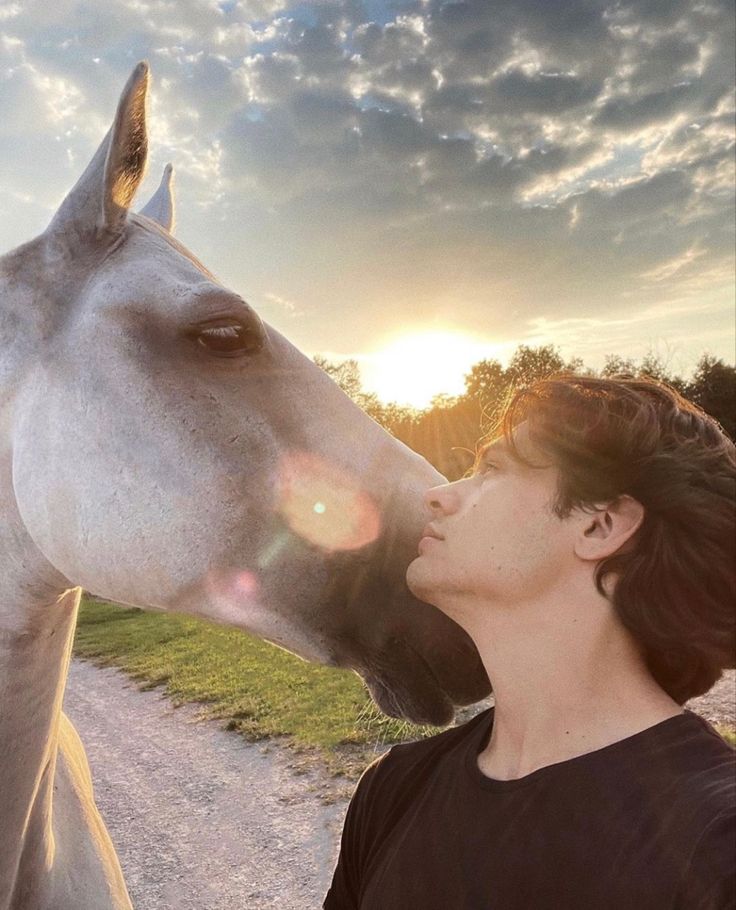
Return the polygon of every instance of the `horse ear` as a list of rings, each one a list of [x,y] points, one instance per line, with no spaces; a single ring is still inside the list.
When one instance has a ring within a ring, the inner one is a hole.
[[[169,163],[165,168],[159,187],[146,205],[140,210],[141,214],[155,221],[168,231],[173,231],[174,225],[174,201],[172,184],[173,178],[173,166]]]
[[[147,153],[147,139],[145,109],[149,75],[148,63],[140,62],[131,74],[121,95],[114,122],[82,176],[64,200],[49,227],[52,232],[60,231],[67,239],[70,233],[82,237],[95,236],[101,232],[120,233],[126,221],[128,208],[137,188],[144,176]]]

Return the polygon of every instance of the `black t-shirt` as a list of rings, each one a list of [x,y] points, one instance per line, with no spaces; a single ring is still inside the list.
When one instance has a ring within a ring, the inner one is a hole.
[[[688,711],[604,748],[538,770],[514,781],[487,778],[477,766],[477,757],[489,740],[494,715],[491,708],[466,724],[422,741],[396,746],[365,770],[347,812],[338,864],[323,910],[692,910],[733,910],[736,906],[736,761],[733,749],[702,719]]]

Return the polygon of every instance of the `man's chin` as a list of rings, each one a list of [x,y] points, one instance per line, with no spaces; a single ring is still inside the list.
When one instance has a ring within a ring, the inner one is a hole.
[[[424,602],[436,605],[432,597],[433,593],[437,593],[437,585],[433,584],[429,568],[426,564],[426,559],[420,555],[415,558],[410,564],[407,569],[406,576],[407,585],[413,595]]]
[[[420,600],[435,607],[464,628],[463,613],[458,604],[458,597],[462,592],[458,589],[453,587],[451,577],[438,566],[430,564],[428,559],[424,556],[419,556],[409,565],[406,575],[407,586],[413,595]]]

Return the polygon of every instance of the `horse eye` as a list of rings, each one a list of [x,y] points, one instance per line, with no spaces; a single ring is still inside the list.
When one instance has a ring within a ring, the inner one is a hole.
[[[218,325],[212,325],[198,329],[195,335],[197,343],[203,347],[209,352],[219,356],[233,357],[246,354],[257,353],[263,346],[263,337],[261,333],[240,323],[225,323]]]

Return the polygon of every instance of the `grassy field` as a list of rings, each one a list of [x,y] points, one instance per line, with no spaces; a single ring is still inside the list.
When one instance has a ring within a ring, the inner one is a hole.
[[[75,642],[75,653],[100,664],[121,667],[145,688],[162,685],[174,703],[202,702],[209,716],[221,718],[227,726],[252,740],[284,736],[293,749],[321,758],[333,772],[354,775],[388,744],[437,732],[437,728],[421,727],[388,718],[375,708],[359,678],[354,673],[311,665],[291,654],[236,630],[179,615],[149,612],[83,599]]]
[[[179,615],[154,613],[83,599],[75,643],[76,654],[101,664],[121,667],[144,687],[163,686],[174,703],[203,702],[207,715],[222,719],[226,726],[252,740],[280,737],[305,758],[315,757],[333,772],[355,777],[386,745],[435,733],[437,728],[421,727],[384,717],[375,707],[355,673],[310,665],[293,655],[236,630]],[[736,746],[735,731],[720,728],[723,737]]]

